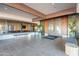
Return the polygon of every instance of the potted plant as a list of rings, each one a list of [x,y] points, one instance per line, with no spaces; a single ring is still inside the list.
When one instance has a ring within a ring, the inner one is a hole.
[[[68,26],[69,36],[71,37],[75,37],[76,29],[76,20],[72,19],[70,21],[69,19]]]

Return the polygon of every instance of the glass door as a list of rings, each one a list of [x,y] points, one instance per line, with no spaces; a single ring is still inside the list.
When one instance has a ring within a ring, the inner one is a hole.
[[[48,33],[49,35],[53,35],[54,31],[54,20],[49,20],[48,23]]]
[[[14,31],[14,25],[10,24],[8,26],[9,29],[7,30],[10,32]]]
[[[3,34],[5,31],[5,21],[0,21],[0,34]]]

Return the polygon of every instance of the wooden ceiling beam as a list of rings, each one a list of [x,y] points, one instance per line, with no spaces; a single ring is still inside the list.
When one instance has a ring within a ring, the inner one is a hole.
[[[28,6],[21,3],[6,3],[6,5],[7,5],[14,8],[18,9],[27,13],[29,13],[35,16],[43,18],[45,15],[42,13]]]

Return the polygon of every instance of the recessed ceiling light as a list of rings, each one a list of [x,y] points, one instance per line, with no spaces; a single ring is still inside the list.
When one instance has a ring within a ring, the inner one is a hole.
[[[4,9],[6,10],[9,9],[5,7]]]
[[[55,4],[56,5],[55,3],[51,3],[51,6],[52,4],[53,8],[56,8]]]
[[[51,3],[51,5],[55,5],[55,3]]]

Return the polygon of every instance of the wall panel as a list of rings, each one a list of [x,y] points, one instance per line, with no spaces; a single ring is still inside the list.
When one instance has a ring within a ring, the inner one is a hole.
[[[62,21],[61,26],[62,30],[61,28],[62,35],[67,35],[67,34],[68,30],[67,32],[68,27],[67,23],[68,25],[67,21],[68,23],[68,18],[69,17],[65,16],[63,18],[62,16]]]

